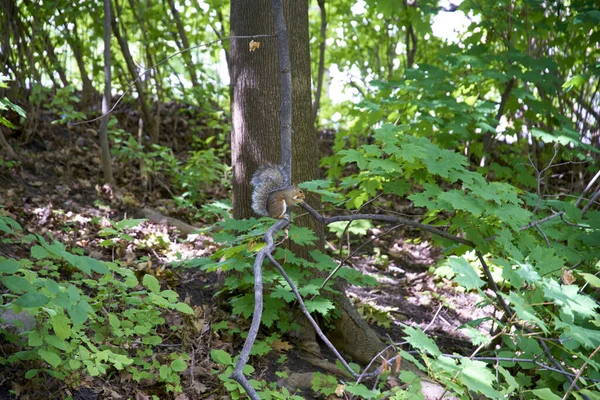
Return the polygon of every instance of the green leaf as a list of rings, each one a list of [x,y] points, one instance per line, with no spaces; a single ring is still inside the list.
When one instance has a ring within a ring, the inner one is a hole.
[[[380,397],[381,393],[379,390],[369,390],[366,386],[362,384],[358,384],[350,383],[351,384],[346,384],[345,389],[347,392],[357,396],[362,399],[375,399]]]
[[[114,329],[117,329],[121,327],[121,323],[118,317],[113,313],[109,313],[108,316],[110,326]]]
[[[170,365],[171,369],[176,372],[180,372],[184,371],[187,367],[187,363],[184,360],[180,359],[175,359],[177,360],[173,360]]]
[[[578,285],[561,285],[556,280],[550,279],[545,279],[543,282],[544,297],[549,300],[555,303],[561,314],[572,316],[576,314],[585,317],[592,317],[596,314],[595,310],[598,306],[596,302],[590,297],[578,293],[579,289]]]
[[[50,345],[60,350],[66,351],[68,347],[66,341],[56,336],[52,335],[48,335],[44,337],[44,340]]]
[[[490,369],[488,369],[486,364],[480,361],[474,361],[465,357],[460,359],[461,367],[459,378],[469,390],[475,391],[485,395],[486,398],[495,399],[502,399],[504,395],[493,388],[493,385],[496,380],[495,376]]]
[[[27,333],[28,339],[28,345],[32,347],[37,347],[42,345],[43,343],[42,339],[40,335],[37,331],[31,331]]]
[[[39,371],[38,369],[31,369],[26,372],[24,376],[26,379],[30,379],[36,376]]]
[[[324,316],[327,316],[329,313],[329,311],[335,309],[334,303],[330,300],[326,298],[322,297],[317,297],[312,300],[306,300],[305,303],[306,307],[309,312],[318,312]]]
[[[16,221],[11,218],[8,217],[1,214],[0,215],[0,231],[2,231],[8,234],[10,234],[14,235],[16,230],[17,231],[22,231],[22,227]]]
[[[67,261],[77,268],[85,272],[89,275],[91,270],[100,274],[105,274],[109,272],[108,268],[106,266],[103,262],[87,256],[79,256],[73,255],[69,253],[64,253],[63,256]]]
[[[194,310],[187,304],[182,302],[178,302],[174,304],[173,304],[172,308],[181,312],[185,314],[192,315],[194,315]]]
[[[56,368],[60,365],[62,360],[61,359],[57,354],[51,351],[43,349],[38,349],[38,353],[42,359],[43,360],[49,364],[54,368]]]
[[[29,292],[19,297],[14,303],[19,306],[27,308],[28,307],[32,308],[36,307],[40,307],[45,305],[49,302],[49,298],[41,293],[33,292]]]
[[[58,337],[62,339],[68,339],[71,335],[71,320],[65,315],[60,313],[50,317],[50,321],[54,331]]]
[[[0,282],[10,290],[11,292],[16,293],[31,292],[36,289],[30,284],[28,280],[20,276],[16,276],[10,275],[8,276],[4,276],[0,278]]]
[[[149,274],[145,274],[143,278],[142,284],[150,290],[151,292],[158,293],[160,292],[160,285],[156,277],[153,276]]]
[[[159,369],[159,375],[162,380],[164,380],[168,379],[172,372],[171,368],[170,367],[165,365],[161,365]]]
[[[226,351],[218,349],[214,349],[210,351],[210,352],[212,360],[221,365],[223,365],[228,366],[233,364],[232,358],[231,357]]]
[[[578,273],[578,275],[582,276],[585,280],[587,282],[591,285],[597,288],[600,288],[600,278],[597,277],[597,276],[587,273]]]
[[[546,324],[538,317],[536,312],[534,308],[529,304],[525,300],[522,295],[514,292],[509,292],[511,293],[507,296],[501,293],[499,294],[502,296],[509,299],[513,303],[513,307],[519,319],[523,320],[528,322],[537,324],[544,332],[544,333],[548,333],[548,328]]]
[[[555,394],[554,394],[552,390],[548,388],[544,388],[542,389],[537,389],[530,391],[538,398],[544,400],[560,400],[563,398],[559,396]]]
[[[346,164],[356,162],[359,169],[363,170],[367,166],[368,162],[363,153],[355,149],[351,149],[347,150],[342,150],[337,153],[342,155],[341,162]]]
[[[452,268],[452,270],[456,273],[456,277],[454,279],[459,285],[464,286],[468,290],[484,287],[485,283],[478,275],[474,268],[462,257],[452,256],[444,263]]]
[[[88,309],[91,308],[87,302],[81,299],[76,306],[68,310],[69,315],[74,325],[79,325],[84,323],[88,318]]]
[[[20,268],[20,264],[16,260],[12,259],[9,259],[11,258],[0,261],[0,273],[10,274],[14,274]]]
[[[409,326],[405,326],[404,330],[407,335],[405,338],[412,346],[423,352],[426,352],[432,355],[437,357],[442,355],[442,354],[437,345],[433,340],[426,336],[424,332],[419,328],[414,328]]]
[[[465,211],[470,213],[477,217],[479,217],[486,210],[480,200],[472,196],[466,195],[463,191],[457,190],[452,190],[450,191],[441,193],[438,199],[447,203],[451,205],[453,209],[458,210]]]
[[[49,252],[42,246],[38,245],[33,245],[30,251],[32,257],[36,259],[41,259],[45,258],[49,256]]]
[[[114,227],[118,230],[131,229],[146,221],[148,219],[125,219],[114,223]]]
[[[24,110],[19,106],[11,102],[8,98],[4,97],[4,98],[0,100],[0,103],[19,114],[22,118],[26,118],[26,114]]]
[[[584,76],[580,74],[574,76],[565,82],[562,86],[563,89],[567,92],[571,90],[573,88],[578,88],[583,84],[588,81],[589,77],[584,77]]]
[[[295,243],[299,245],[310,245],[314,243],[317,239],[316,235],[311,229],[304,227],[299,227],[292,225],[289,230],[289,238]]]

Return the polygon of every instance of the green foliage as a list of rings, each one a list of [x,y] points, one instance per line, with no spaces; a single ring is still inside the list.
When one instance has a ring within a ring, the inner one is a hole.
[[[539,367],[534,370],[531,359],[548,366],[554,365],[552,360],[561,360],[567,370],[579,370],[591,351],[600,346],[600,337],[596,332],[600,322],[596,291],[585,287],[600,284],[596,276],[599,271],[600,212],[589,210],[585,213],[574,205],[576,199],[561,200],[555,196],[538,197],[506,182],[488,182],[480,173],[469,170],[469,160],[453,151],[445,150],[424,137],[408,136],[407,126],[386,124],[375,130],[373,143],[338,153],[341,164],[355,164],[359,172],[341,179],[340,187],[347,191],[347,208],[357,208],[381,195],[394,197],[396,202],[410,200],[415,206],[425,208],[425,223],[445,226],[447,232],[471,241],[478,251],[484,253],[492,278],[504,288],[497,298],[484,290],[489,282],[478,257],[467,251],[470,246],[433,236],[450,253],[461,255],[448,257],[442,261],[436,272],[453,280],[467,291],[477,291],[482,298],[481,305],[494,304],[502,310],[501,300],[513,310],[515,316],[506,324],[501,324],[505,347],[497,354],[502,357],[513,358],[515,362],[500,362],[503,368],[500,375],[495,374],[493,365],[465,357],[451,358],[441,352],[435,342],[418,329],[405,327],[408,343],[420,353],[429,374],[461,399],[473,392],[488,398],[500,398],[530,391],[538,396],[543,394],[537,388],[550,388],[555,393],[566,390],[570,383],[566,376]],[[347,387],[348,391],[366,398],[378,398],[382,393],[359,385]],[[486,339],[474,329],[486,320],[479,320],[469,325],[474,346],[486,343]],[[586,377],[593,380],[600,378],[600,366],[592,361],[587,364]],[[535,228],[524,229],[530,222],[549,217],[558,212],[564,213],[564,218],[550,218]],[[566,272],[571,264],[577,266],[581,283],[575,277],[571,280]],[[525,381],[526,375],[518,370],[532,372],[536,378]],[[548,353],[542,350],[539,341],[550,343]],[[588,390],[598,390],[597,383],[588,382]],[[328,190],[335,190],[333,183]]]
[[[477,291],[481,297],[481,305],[494,304],[502,310],[501,300],[513,310],[515,316],[501,327],[505,335],[500,357],[514,358],[515,362],[500,362],[504,369],[497,376],[492,365],[465,357],[450,358],[442,353],[434,342],[421,331],[410,327],[405,328],[406,339],[421,355],[428,373],[462,399],[473,391],[487,398],[502,398],[542,387],[550,388],[554,393],[566,390],[570,383],[566,376],[540,368],[533,370],[532,359],[550,367],[554,360],[561,360],[567,370],[578,370],[591,352],[600,346],[600,336],[596,333],[600,323],[597,293],[590,287],[600,283],[596,277],[599,271],[600,212],[594,211],[584,212],[574,204],[577,198],[562,200],[554,196],[538,197],[506,182],[489,182],[478,172],[470,171],[468,159],[453,151],[444,149],[424,137],[408,136],[408,127],[386,124],[375,130],[373,143],[338,153],[341,164],[355,164],[359,172],[341,179],[339,187],[348,194],[347,208],[358,208],[382,195],[394,197],[396,202],[409,201],[425,210],[424,223],[445,226],[446,231],[470,241],[485,257],[490,274],[502,289],[497,298],[487,291],[489,280],[478,257],[466,246],[441,237],[432,238],[445,247],[447,254],[458,254],[444,259],[435,271],[468,291]],[[587,364],[586,377],[593,380],[600,378],[600,366],[592,361]],[[377,398],[381,393],[358,386],[346,390],[368,397]],[[480,320],[470,325],[474,345],[485,343],[485,339],[473,330],[486,320]],[[563,221],[557,216],[539,224],[539,230],[533,227],[524,229],[530,222],[549,217],[559,212],[564,213]],[[566,271],[574,264],[581,280],[570,278]],[[531,371],[535,378],[525,383],[520,371]],[[598,390],[597,384],[588,380],[587,389]],[[548,343],[549,350],[545,353],[540,346],[539,341]]]
[[[490,316],[467,324],[475,346],[486,342],[481,324],[492,322],[502,330],[498,353],[512,361],[502,361],[496,376],[478,359],[447,357],[423,332],[407,329],[407,339],[423,360],[413,360],[460,397],[467,398],[471,391],[485,397],[551,398],[570,386],[565,375],[522,360],[533,359],[546,366],[556,358],[567,371],[581,371],[578,396],[597,389],[599,365],[589,355],[600,343],[598,310],[600,215],[593,207],[583,212],[578,196],[597,170],[598,151],[597,132],[600,20],[594,1],[557,2],[466,0],[450,16],[469,15],[465,28],[454,40],[438,37],[431,23],[441,15],[437,1],[399,2],[391,0],[344,1],[327,2],[326,75],[351,82],[346,91],[353,102],[338,104],[324,97],[319,120],[336,130],[333,155],[321,161],[330,179],[301,184],[329,205],[353,211],[373,207],[379,212],[396,203],[412,204],[424,212],[422,221],[473,243],[489,266],[487,272],[469,245],[434,236],[445,256],[435,273],[452,280],[460,290],[477,292],[483,305],[513,309],[513,317],[499,322]],[[101,263],[53,241],[29,236],[33,245],[29,260],[1,260],[0,269],[5,307],[32,309],[42,328],[28,343],[31,358],[49,373],[66,375],[80,367],[66,364],[64,354],[76,354],[83,368],[126,370],[155,371],[171,386],[185,359],[139,361],[117,344],[137,318],[116,312],[120,300],[108,296],[99,281],[132,303],[132,309],[146,309],[153,325],[138,324],[144,330],[159,325],[158,309],[174,307],[189,312],[150,277],[143,278],[139,303],[127,283],[139,285],[116,264]],[[217,110],[228,107],[229,93],[215,66],[226,48],[216,44],[176,56],[154,70],[143,83],[157,101],[179,99],[207,111],[198,116],[179,111],[188,120],[204,120],[190,130],[201,138],[182,161],[167,146],[140,144],[135,137],[111,125],[112,149],[120,162],[136,166],[151,185],[173,183],[176,205],[197,209],[214,187],[227,188],[227,168],[218,161],[224,159],[229,128]],[[31,103],[29,122],[40,108],[54,112],[62,125],[86,117],[76,110],[79,89],[85,74],[96,88],[104,83],[100,53],[94,50],[101,33],[98,2],[18,3],[12,17],[28,22],[6,34],[10,77],[28,98],[0,99],[0,124],[14,128],[4,111],[26,114],[17,104]],[[231,305],[235,315],[249,316],[252,311],[252,261],[266,227],[258,221],[225,220],[215,237],[221,247],[212,259],[190,262],[208,271],[230,271],[223,292],[232,295]],[[163,34],[171,31],[175,19],[166,2],[142,2],[118,6],[118,19],[136,61],[147,67],[181,50],[182,38]],[[337,262],[324,253],[312,252],[308,261],[280,248],[276,254],[306,297],[309,309],[329,318],[334,305],[325,298],[334,289],[312,277],[335,270]],[[208,43],[228,32],[225,1],[178,3],[190,44]],[[271,267],[265,270],[265,324],[284,331],[294,328],[285,309],[295,299],[285,281]],[[365,398],[417,396],[418,379],[404,371],[397,374],[409,388],[388,393],[383,389],[349,384],[348,391]],[[333,234],[366,237],[374,224],[359,221],[329,226]],[[126,227],[112,226],[103,230],[107,248],[126,244],[129,239]],[[312,54],[317,54],[322,39],[317,8],[311,9]],[[353,284],[373,283],[353,269],[342,267],[336,275]],[[300,245],[314,244],[315,236],[305,229],[291,228],[290,239]],[[227,217],[230,205],[222,202],[202,206],[201,212]],[[104,328],[102,345],[87,337],[82,327],[93,323]],[[13,240],[20,227],[14,221],[0,216],[0,230]],[[118,93],[130,88],[128,74],[117,74],[112,86]],[[62,68],[72,85],[47,85],[57,80]],[[114,65],[122,69],[125,56],[113,48]],[[365,307],[365,315],[382,324],[382,316]],[[61,297],[68,290],[79,296],[81,304]],[[491,294],[490,275],[498,284],[499,292]],[[224,379],[236,396],[240,388]],[[264,341],[256,351],[262,354],[268,347]],[[218,358],[227,369],[233,360]],[[107,313],[96,311],[97,303],[105,306]],[[52,21],[52,25],[28,23],[32,21]],[[0,160],[0,168],[16,166]],[[197,83],[188,89],[195,72]],[[318,60],[313,56],[315,74]]]
[[[210,188],[216,186],[226,189],[230,184],[227,176],[229,168],[221,162],[213,149],[207,147],[212,140],[205,142],[197,141],[196,145],[198,148],[188,152],[188,157],[184,160],[177,159],[170,147],[154,144],[150,145],[150,152],[135,139],[133,135],[121,129],[116,127],[116,120],[112,118],[109,124],[109,137],[114,144],[111,152],[123,163],[139,167],[141,175],[157,181],[170,180],[179,194],[174,197],[175,203],[181,208],[190,207],[195,208],[207,198]],[[214,212],[219,210],[206,210]]]
[[[234,360],[226,351],[218,349],[212,349],[210,354],[213,361],[222,368],[218,371],[213,371],[223,383],[232,399],[241,399],[246,397],[245,392],[242,386],[230,377],[234,369],[237,362],[237,356]],[[286,387],[279,388],[275,382],[268,384],[264,381],[260,381],[251,379],[250,383],[254,389],[256,389],[262,399],[274,400],[279,399],[283,400],[287,399],[298,400],[302,400],[303,397],[291,394]],[[245,365],[242,372],[246,375],[250,375],[254,372],[254,368],[249,365]],[[280,374],[281,379],[287,377],[285,374]]]
[[[44,106],[51,110],[61,118],[52,122],[54,124],[59,123],[64,125],[68,123],[86,119],[86,115],[82,112],[75,109],[75,105],[80,102],[80,98],[75,93],[76,88],[72,85],[71,85],[58,89],[52,98],[50,104]]]
[[[254,278],[252,261],[256,252],[262,248],[262,244],[257,244],[264,233],[267,221],[273,221],[252,219],[241,221],[228,219],[219,223],[221,230],[214,238],[221,246],[212,257],[183,263],[189,267],[195,266],[207,271],[215,271],[230,272],[225,279],[223,291],[228,293],[233,314],[248,318],[254,313],[254,297],[252,291]],[[339,266],[330,256],[316,250],[310,252],[311,259],[299,258],[287,249],[278,248],[274,254],[296,285],[305,302],[307,309],[330,318],[335,308],[332,302],[326,296],[335,292],[331,282],[321,288],[323,278],[317,278],[322,273],[328,274]],[[263,284],[265,289],[264,308],[262,323],[267,327],[275,327],[283,332],[298,328],[290,316],[288,305],[296,302],[296,298],[288,284],[274,267],[267,262],[263,267]],[[336,276],[356,285],[374,284],[374,280],[354,269],[342,267]],[[299,228],[292,225],[289,230],[289,239],[298,245],[312,245],[317,237],[305,228]]]
[[[0,99],[0,113],[2,113],[7,110],[15,111],[22,119],[26,119],[26,114],[24,110],[19,106],[10,101],[8,98],[4,97],[5,98]],[[11,129],[15,129],[17,127],[9,121],[6,117],[0,114],[0,125],[1,124]],[[0,74],[0,90],[9,87],[5,82],[9,80],[7,76],[1,73]]]
[[[134,228],[146,220],[144,219],[125,219],[117,222],[109,221],[111,226],[102,228],[99,232],[99,237],[110,237],[112,238],[99,242],[100,246],[109,248],[116,247],[120,243],[127,243],[133,241],[133,237],[124,232],[127,230]]]
[[[311,381],[311,389],[316,392],[322,394],[326,396],[330,396],[336,393],[336,389],[338,388],[338,382],[336,378],[330,375],[326,375],[318,372],[315,372]]]
[[[0,229],[10,236],[8,240],[25,240],[32,245],[30,258],[17,260],[9,258],[0,258],[0,282],[3,288],[0,297],[2,310],[11,309],[15,314],[26,313],[35,320],[34,330],[22,332],[22,336],[6,336],[20,350],[0,359],[0,364],[27,365],[29,369],[25,377],[29,379],[43,379],[44,375],[68,381],[69,385],[78,386],[86,376],[110,375],[114,370],[131,374],[133,380],[154,379],[162,383],[167,391],[181,392],[180,373],[187,368],[188,356],[184,353],[171,353],[168,357],[154,353],[154,347],[164,340],[155,331],[166,324],[162,314],[167,311],[193,315],[193,310],[186,304],[178,301],[178,295],[170,290],[161,290],[158,281],[152,275],[144,275],[141,285],[132,271],[115,263],[98,261],[89,257],[76,254],[76,248],[69,252],[61,242],[49,242],[37,235],[21,239],[17,235],[21,229],[15,221],[0,214]],[[131,226],[131,220],[112,225]],[[62,278],[66,273],[70,278]]]

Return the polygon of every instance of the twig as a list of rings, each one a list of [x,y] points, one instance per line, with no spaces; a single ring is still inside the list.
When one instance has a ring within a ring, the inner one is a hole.
[[[270,34],[258,34],[260,35],[242,36],[232,36],[224,38],[220,38],[216,40],[187,48],[176,52],[143,71],[136,79],[128,83],[129,87],[117,100],[110,110],[105,114],[101,115],[94,119],[76,122],[69,124],[72,126],[94,122],[99,120],[111,114],[122,100],[126,94],[132,90],[132,85],[142,78],[143,76],[157,67],[165,63],[172,58],[189,51],[204,47],[208,47],[216,43],[227,40],[238,39],[252,39],[262,37],[273,37],[276,35]]]
[[[570,386],[563,397],[562,400],[566,400],[573,389],[575,385],[576,380],[577,381],[588,364],[588,360],[591,360],[596,354],[600,349],[599,345],[590,355],[588,358],[579,369],[572,382]]]
[[[599,188],[596,192],[586,205],[582,210],[582,215],[586,213],[589,209],[596,201],[600,196],[600,190]]]
[[[362,248],[373,241],[382,237],[393,231],[403,225],[399,224],[391,228],[382,234],[375,237],[362,244],[350,254],[343,259],[339,264],[326,278],[321,285],[320,289],[323,289],[328,282],[328,281],[332,279],[342,266],[347,263],[350,258],[351,258]]]
[[[588,184],[584,190],[581,195],[578,199],[575,204],[575,206],[579,206],[584,199],[584,197],[594,184],[596,180],[600,177],[600,169],[594,176]]]
[[[353,378],[358,378],[359,374],[355,373],[339,352],[322,331],[314,319],[308,311],[297,288],[283,268],[273,257],[269,252],[266,256],[278,269],[293,291],[297,298],[302,311],[313,327],[320,338],[328,347],[347,370]]]
[[[323,216],[307,204],[304,203],[300,205],[311,214],[317,220],[324,224],[329,224],[334,222],[343,221],[365,220],[382,221],[398,224],[412,226],[453,241],[459,243],[464,244],[475,249],[475,244],[471,241],[448,233],[432,226],[424,224],[408,219],[393,216],[377,214],[358,214],[327,217]]]

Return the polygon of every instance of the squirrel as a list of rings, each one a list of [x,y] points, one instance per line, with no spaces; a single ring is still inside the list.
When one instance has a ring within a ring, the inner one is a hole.
[[[305,196],[302,190],[293,185],[285,187],[286,177],[286,173],[282,166],[270,164],[266,164],[258,169],[252,176],[251,183],[253,187],[252,198],[252,207],[255,212],[260,215],[279,219],[284,218],[288,206],[296,205],[303,202]]]

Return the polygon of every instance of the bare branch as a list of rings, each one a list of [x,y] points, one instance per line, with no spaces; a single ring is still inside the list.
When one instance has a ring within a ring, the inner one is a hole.
[[[263,304],[263,293],[262,264],[264,260],[275,249],[274,238],[274,234],[289,223],[289,215],[285,218],[278,221],[268,229],[264,236],[266,246],[257,253],[253,268],[254,276],[254,294],[255,300],[254,311],[250,329],[249,329],[247,337],[231,377],[243,386],[250,398],[254,400],[260,399],[257,393],[243,374],[243,367],[248,363],[249,356],[256,339],[262,318]]]

